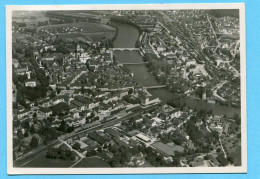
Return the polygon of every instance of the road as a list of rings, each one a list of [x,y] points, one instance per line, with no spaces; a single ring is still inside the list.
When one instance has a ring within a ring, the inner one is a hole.
[[[210,25],[212,31],[215,37],[218,44],[219,47],[219,42],[215,31],[211,22],[211,20],[210,20],[208,15],[207,14],[207,19]]]
[[[225,157],[226,159],[227,157],[227,156],[222,144],[221,139],[219,139],[220,144]]]
[[[224,101],[226,100],[217,94],[217,90],[221,88],[227,81],[225,81],[221,83],[217,85],[216,85],[215,89],[216,88],[213,92],[213,95],[218,98],[222,100],[223,101]]]

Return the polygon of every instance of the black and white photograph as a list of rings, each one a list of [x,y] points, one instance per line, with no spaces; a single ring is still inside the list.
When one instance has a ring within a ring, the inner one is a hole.
[[[106,174],[165,173],[242,173],[247,171],[246,94],[245,15],[244,4],[180,4],[118,5],[70,5],[6,6],[7,70],[8,174]]]

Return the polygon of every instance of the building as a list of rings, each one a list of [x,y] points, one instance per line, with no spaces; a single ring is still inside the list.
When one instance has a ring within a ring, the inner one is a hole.
[[[17,118],[20,119],[24,118],[26,116],[30,115],[32,112],[29,110],[26,109],[19,111],[17,115]]]
[[[28,87],[36,87],[37,85],[37,84],[36,80],[31,79],[27,79],[25,82],[25,86]]]
[[[221,165],[222,166],[227,166],[229,162],[227,160],[224,156],[225,155],[221,154],[216,158],[217,160]]]
[[[17,68],[18,68],[19,64],[18,60],[14,58],[13,57],[12,62],[14,67]]]
[[[156,151],[160,153],[166,157],[173,156],[175,155],[175,152],[180,152],[180,153],[184,151],[184,147],[177,145],[170,144],[170,145],[165,144],[161,142],[156,142],[151,145]]]
[[[141,99],[141,105],[145,106],[150,105],[155,103],[159,103],[160,101],[161,100],[157,97],[151,96],[146,96],[142,98]]]
[[[143,134],[141,133],[140,133],[136,135],[137,138],[141,140],[141,141],[146,143],[151,142],[151,139]]]
[[[52,113],[52,111],[48,108],[40,108],[39,113],[41,115],[45,117],[49,117]]]
[[[16,73],[19,75],[25,75],[28,70],[28,68],[20,68],[16,70]]]
[[[189,66],[197,64],[195,63],[197,62],[193,59],[190,59],[186,60],[186,66]]]

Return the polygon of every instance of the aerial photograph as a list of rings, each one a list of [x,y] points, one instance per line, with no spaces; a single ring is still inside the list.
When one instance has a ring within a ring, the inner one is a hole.
[[[241,166],[241,86],[240,53],[240,22],[239,9],[203,9],[149,10],[75,10],[44,10],[12,11],[11,33],[12,58],[7,60],[12,61],[12,109],[12,144],[13,168],[91,168],[178,167],[234,167]]]

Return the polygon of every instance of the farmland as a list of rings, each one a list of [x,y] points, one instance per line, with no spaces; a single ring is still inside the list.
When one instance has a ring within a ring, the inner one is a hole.
[[[72,41],[94,42],[100,41],[105,39],[114,37],[116,30],[115,28],[110,26],[96,23],[85,22],[81,22],[79,23],[75,23],[63,24],[55,25],[43,26],[39,28],[42,29],[46,29],[50,31],[55,34],[59,34],[64,40],[69,42]]]

